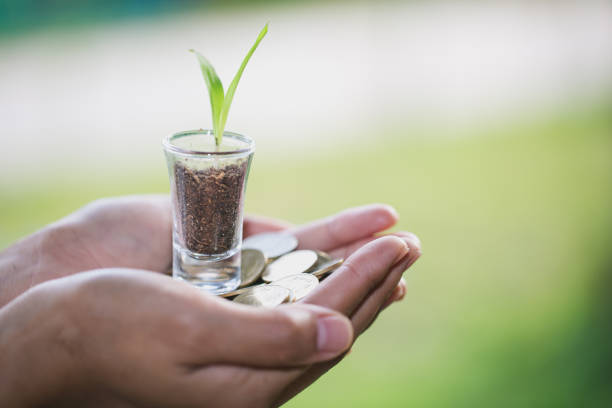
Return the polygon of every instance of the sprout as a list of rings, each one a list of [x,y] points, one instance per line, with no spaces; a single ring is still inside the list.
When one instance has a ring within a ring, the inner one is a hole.
[[[252,55],[267,32],[268,28],[267,23],[260,32],[254,44],[248,52],[227,90],[225,94],[222,83],[211,63],[203,56],[195,50],[191,50],[198,58],[203,76],[208,89],[210,100],[214,133],[216,145],[220,146],[230,107],[239,81],[246,66]]]

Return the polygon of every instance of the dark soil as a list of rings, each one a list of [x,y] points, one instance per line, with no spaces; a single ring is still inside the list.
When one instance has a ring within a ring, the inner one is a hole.
[[[201,254],[220,254],[229,250],[232,246],[240,209],[247,163],[228,165],[218,168],[211,168],[204,170],[192,170],[177,162],[175,168],[175,179],[178,204],[177,209],[180,226],[185,245],[190,251]]]

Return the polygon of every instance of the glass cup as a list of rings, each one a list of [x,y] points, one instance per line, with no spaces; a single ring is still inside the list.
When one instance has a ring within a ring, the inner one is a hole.
[[[218,294],[236,289],[240,283],[241,250],[244,200],[246,184],[255,147],[254,141],[248,137],[225,131],[221,145],[216,146],[213,132],[209,130],[195,130],[176,133],[166,137],[163,142],[170,180],[173,221],[173,277],[190,283],[211,293]]]

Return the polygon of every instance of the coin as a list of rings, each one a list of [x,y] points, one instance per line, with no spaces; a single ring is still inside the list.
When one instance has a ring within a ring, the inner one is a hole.
[[[262,279],[267,282],[271,282],[287,276],[305,272],[309,270],[316,262],[318,258],[316,252],[309,250],[298,250],[282,256],[267,266],[262,275]]]
[[[265,284],[258,284],[260,285],[255,285],[247,286],[240,288],[236,289],[232,291],[219,294],[219,296],[226,298],[229,298],[237,296],[248,291],[252,288],[259,286],[263,286]]]
[[[338,258],[322,264],[317,266],[315,270],[311,271],[310,273],[320,279],[324,278],[326,276],[332,272],[336,269],[342,264],[344,260],[342,258]]]
[[[293,291],[293,300],[290,300],[294,302],[300,300],[310,293],[319,284],[319,280],[311,274],[305,273],[301,273],[299,274],[291,275],[274,281],[273,284],[287,288]]]
[[[297,248],[298,244],[298,241],[296,237],[286,232],[273,232],[269,233],[263,233],[254,235],[247,238],[243,241],[243,248],[248,249],[257,249],[264,253],[267,258],[275,258],[281,256],[290,252]]]
[[[248,290],[236,297],[233,301],[238,303],[256,306],[271,307],[275,307],[287,301],[291,295],[291,290],[281,286],[273,285],[269,285],[260,285],[248,288]]]
[[[286,303],[293,303],[297,300],[295,292],[289,288],[286,288],[290,290],[290,296]]]
[[[241,252],[241,282],[240,287],[242,288],[251,284],[259,279],[266,265],[266,259],[264,255],[260,250],[254,249],[243,249]]]
[[[332,260],[331,256],[325,252],[319,250],[315,250],[318,256],[317,265],[320,265],[326,262],[328,262]]]

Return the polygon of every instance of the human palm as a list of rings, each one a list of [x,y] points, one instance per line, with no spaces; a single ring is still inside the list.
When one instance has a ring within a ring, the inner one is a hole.
[[[326,361],[338,354],[313,351],[313,328],[310,332],[286,317],[291,316],[316,324],[317,318],[336,311],[349,318],[355,337],[365,330],[388,303],[402,297],[405,290],[400,274],[420,256],[420,244],[414,235],[407,233],[377,239],[374,235],[396,223],[396,214],[386,206],[376,205],[357,208],[295,229],[280,221],[252,217],[245,220],[244,228],[245,236],[259,232],[289,228],[298,238],[301,247],[324,250],[335,256],[348,258],[344,265],[299,304],[263,311],[239,305],[202,293],[186,284],[140,270],[168,273],[171,266],[171,216],[168,197],[132,197],[97,201],[50,227],[41,242],[42,252],[46,258],[31,281],[35,283],[94,269],[99,269],[39,286],[45,299],[62,298],[69,292],[73,303],[69,309],[78,311],[73,319],[88,340],[86,351],[88,356],[96,356],[92,365],[100,378],[98,391],[113,390],[108,394],[88,393],[86,399],[78,398],[78,404],[122,405],[126,403],[166,406],[198,404],[206,400],[213,406],[239,406],[248,401],[251,406],[278,405],[299,392],[340,360]],[[163,333],[182,333],[188,347],[179,347]],[[118,326],[127,340],[109,350],[108,344],[116,340]],[[104,325],[90,318],[98,314],[116,316]],[[203,351],[194,346],[193,339],[200,339]],[[129,381],[124,378],[126,371],[134,370]],[[291,343],[303,343],[301,347],[286,348]],[[155,359],[147,358],[147,350],[156,355]],[[176,321],[187,323],[176,329]],[[275,333],[270,338],[261,333]],[[235,390],[237,382],[243,386]]]
[[[45,251],[55,265],[61,266],[64,276],[85,270],[116,267],[134,268],[166,273],[171,273],[172,223],[170,204],[168,196],[134,196],[128,197],[102,199],[94,202],[60,221],[55,225],[47,243],[51,248]],[[244,223],[244,238],[256,233],[288,229],[293,232],[299,240],[301,248],[317,249],[330,252],[333,256],[347,257],[366,243],[375,238],[375,234],[388,228],[396,223],[396,214],[386,206],[374,205],[351,210],[329,218],[296,228],[285,222],[269,218],[246,216]],[[420,254],[420,243],[414,234],[401,232],[396,235],[407,238],[412,249],[410,258],[414,263]]]

